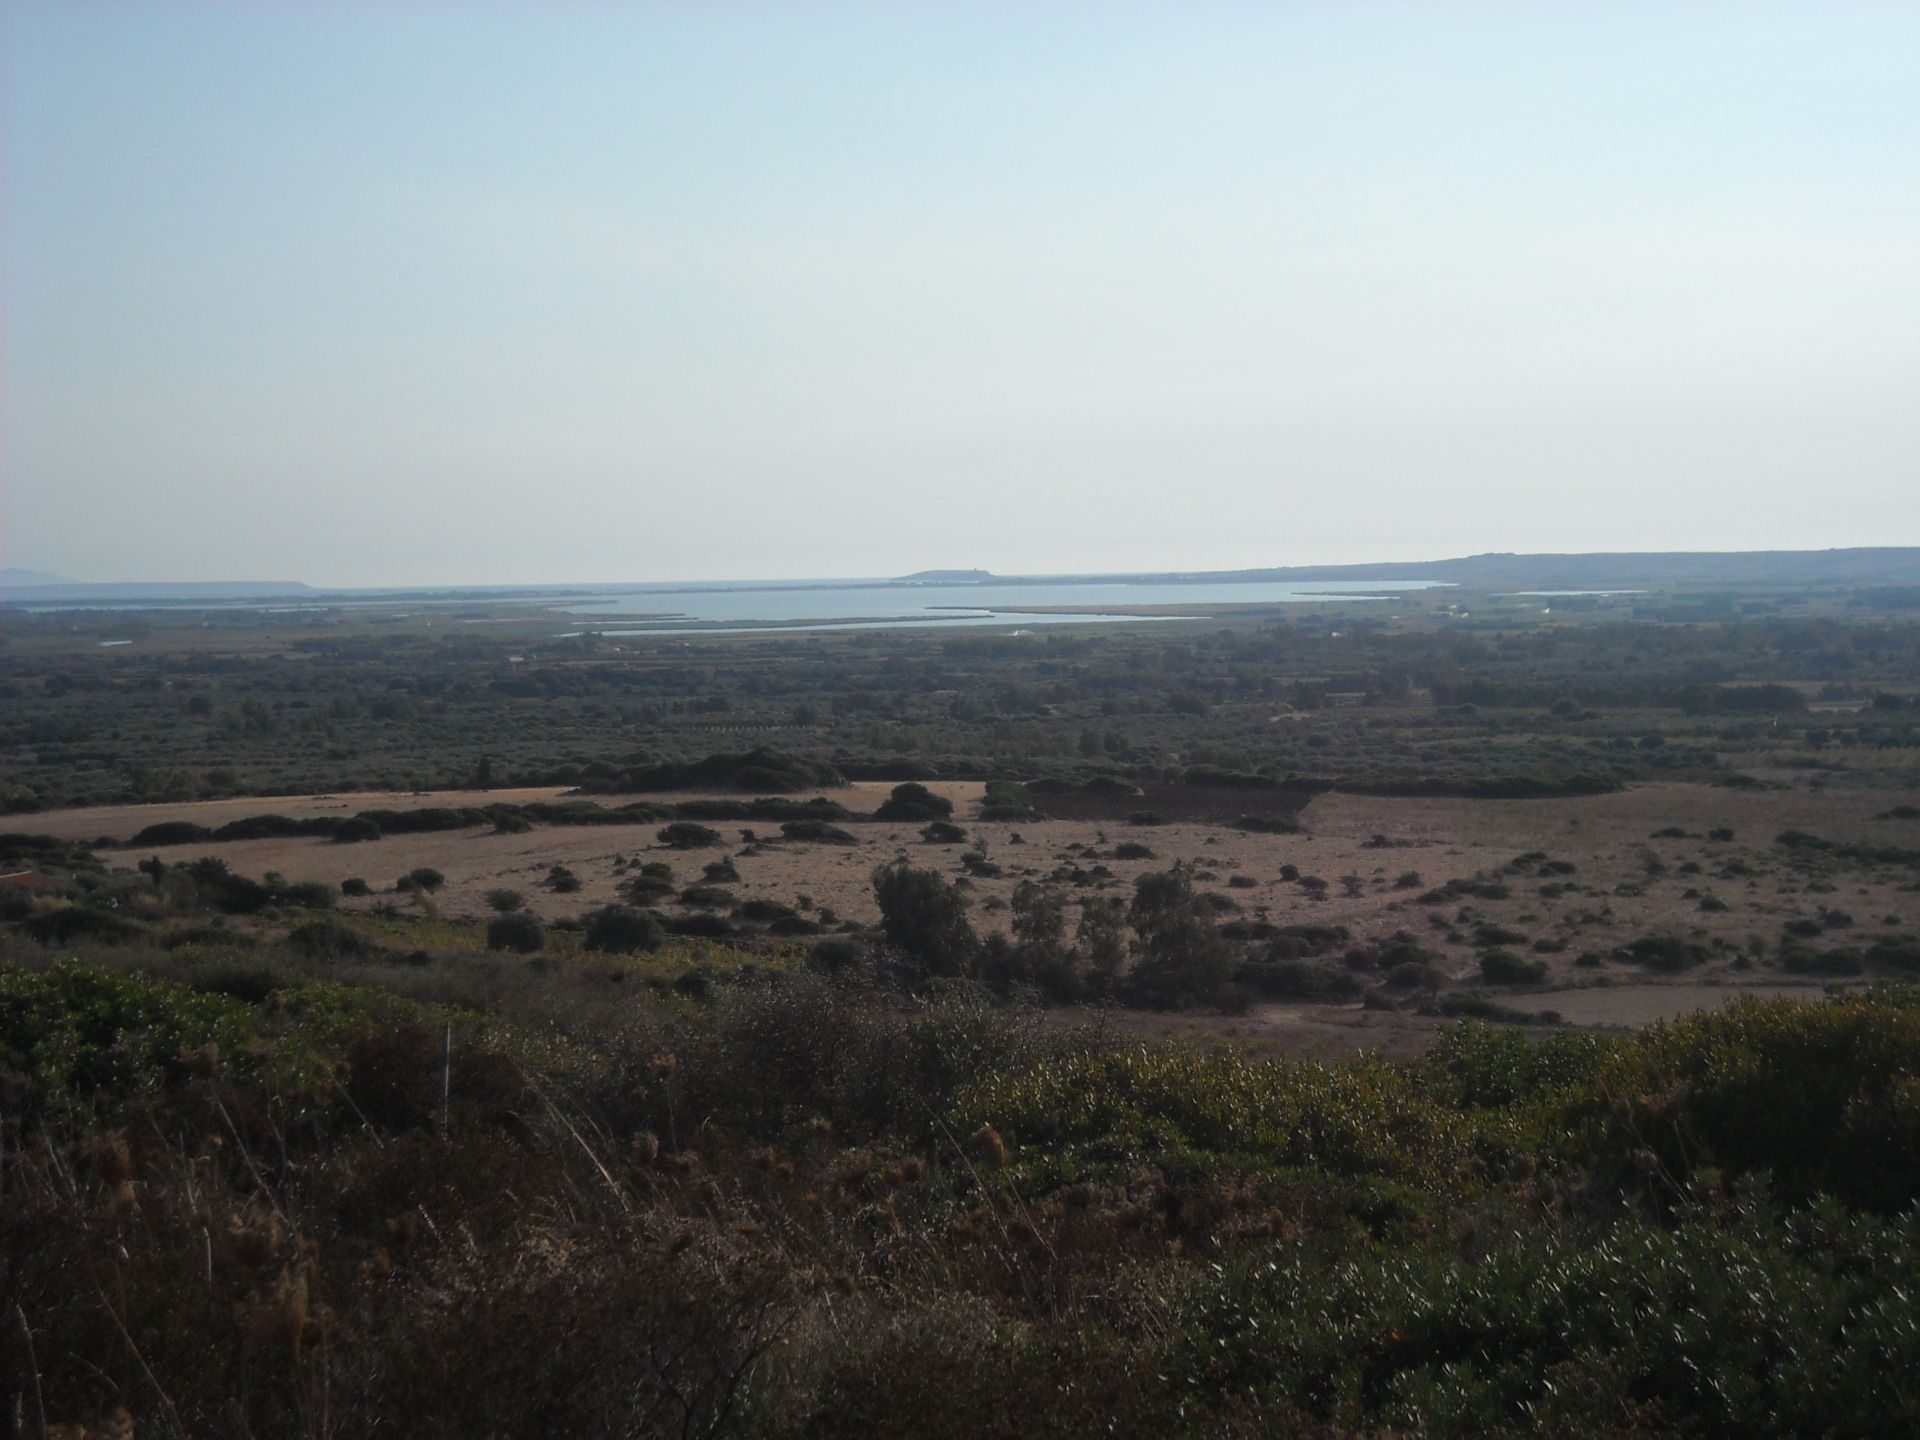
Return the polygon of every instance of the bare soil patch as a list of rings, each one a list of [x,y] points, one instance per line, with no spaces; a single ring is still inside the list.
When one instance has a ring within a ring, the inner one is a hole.
[[[655,840],[659,825],[541,826],[517,835],[482,827],[345,845],[305,836],[171,847],[168,859],[217,854],[244,875],[278,872],[291,881],[365,879],[382,895],[346,904],[419,904],[392,891],[393,881],[420,866],[442,871],[448,884],[431,902],[444,915],[482,916],[488,890],[514,888],[549,921],[617,900],[619,883],[643,860],[668,862],[680,887],[701,882],[704,864],[728,856],[741,878],[728,886],[735,897],[799,905],[827,925],[875,922],[871,871],[896,858],[946,873],[965,887],[979,929],[1006,929],[1013,891],[1026,880],[1051,887],[1070,911],[1089,896],[1127,897],[1140,874],[1182,865],[1231,917],[1258,924],[1344,926],[1354,947],[1405,935],[1436,956],[1448,984],[1478,989],[1517,1011],[1555,1010],[1578,1026],[1638,1026],[1754,990],[1817,994],[1817,982],[1773,968],[1784,925],[1846,919],[1814,944],[1864,944],[1877,934],[1920,933],[1920,873],[1897,866],[1862,866],[1812,874],[1774,840],[1791,828],[1841,842],[1901,842],[1877,816],[1892,803],[1885,792],[1741,791],[1691,784],[1648,784],[1614,794],[1539,802],[1320,795],[1300,812],[1303,834],[1258,833],[1206,818],[1145,827],[1097,817],[979,822],[980,784],[952,781],[928,786],[955,802],[963,843],[927,844],[918,824],[848,823],[853,844],[784,842],[776,824],[717,822],[724,844],[699,851],[669,851]],[[1437,1021],[1348,1005],[1262,1005],[1241,1016],[1135,1016],[1116,1021],[1135,1029],[1307,1055],[1422,1047]],[[128,835],[163,818],[217,824],[249,814],[351,814],[354,810],[562,799],[564,791],[546,789],[291,797],[56,812],[22,818],[18,827],[73,838]],[[1611,959],[1616,948],[1648,934],[1675,935],[1703,948],[1706,961],[1670,977]],[[1485,986],[1478,965],[1491,931],[1513,937],[1498,943],[1547,967],[1538,986]],[[825,792],[857,815],[871,815],[893,787],[866,781]],[[1450,881],[1479,878],[1500,887],[1485,894],[1423,899]],[[565,865],[582,883],[577,893],[556,894],[543,883],[553,865]],[[1245,791],[1220,796],[1220,811],[1244,814]],[[1135,811],[1156,800],[1114,796]],[[136,857],[117,849],[104,857],[123,866]]]

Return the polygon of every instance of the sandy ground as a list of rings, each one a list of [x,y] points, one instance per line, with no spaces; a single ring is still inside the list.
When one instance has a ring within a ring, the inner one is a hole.
[[[1912,869],[1847,869],[1822,889],[1786,863],[1774,837],[1790,828],[1837,840],[1920,846],[1920,825],[1871,818],[1913,796],[1801,790],[1750,792],[1681,784],[1642,785],[1617,794],[1555,801],[1475,801],[1322,795],[1306,808],[1304,835],[1261,835],[1207,825],[1143,827],[1077,822],[981,823],[971,820],[982,786],[956,782],[931,786],[951,798],[970,839],[963,845],[926,845],[917,825],[851,824],[856,845],[745,844],[742,831],[777,836],[776,824],[715,824],[728,843],[717,849],[675,853],[655,844],[656,825],[540,829],[508,836],[484,828],[342,845],[307,837],[171,847],[170,860],[217,853],[240,873],[337,882],[359,876],[381,891],[414,867],[434,867],[449,878],[436,903],[443,914],[484,915],[487,890],[512,887],[549,920],[613,901],[627,865],[665,859],[682,885],[700,882],[703,864],[730,854],[742,877],[735,894],[811,905],[843,920],[872,921],[871,870],[900,856],[962,878],[961,853],[981,849],[1003,870],[997,878],[967,877],[977,925],[1004,929],[1011,893],[1022,880],[1046,881],[1059,866],[1105,867],[1111,875],[1090,886],[1058,885],[1068,904],[1086,895],[1127,896],[1137,875],[1178,862],[1192,867],[1202,887],[1230,898],[1249,919],[1348,926],[1357,941],[1404,931],[1441,954],[1452,977],[1474,981],[1479,957],[1464,932],[1491,921],[1533,940],[1565,941],[1542,988],[1503,991],[1502,1002],[1530,1010],[1554,1009],[1577,1025],[1631,1026],[1710,1005],[1744,989],[1816,994],[1818,986],[1783,986],[1780,976],[1711,963],[1669,982],[1620,965],[1576,970],[1573,958],[1658,931],[1747,947],[1759,936],[1771,954],[1785,921],[1836,908],[1856,923],[1822,943],[1859,943],[1873,934],[1920,930],[1920,892]],[[1243,1017],[1131,1017],[1133,1028],[1313,1053],[1418,1048],[1433,1021],[1342,1006],[1261,1006]],[[558,790],[319,796],[54,812],[24,818],[17,827],[70,838],[125,837],[162,818],[213,825],[251,813],[328,814],[368,809],[560,798]],[[1512,897],[1421,905],[1413,897],[1454,877],[1494,873],[1528,851],[1574,865],[1568,876],[1505,875]],[[826,792],[856,812],[871,813],[891,787],[880,781]],[[557,896],[540,883],[554,864],[566,865],[583,881],[580,892]],[[1278,878],[1283,863],[1330,882],[1326,899]],[[1153,859],[1112,859],[1114,844],[1144,843]],[[1703,838],[1719,826],[1734,830],[1731,842]],[[128,865],[138,856],[112,849],[108,862]],[[1552,882],[1576,887],[1558,896],[1539,892]],[[1685,830],[1686,838],[1652,838],[1668,826]],[[1359,894],[1343,893],[1344,876],[1357,876]],[[1395,886],[1410,871],[1419,885]]]

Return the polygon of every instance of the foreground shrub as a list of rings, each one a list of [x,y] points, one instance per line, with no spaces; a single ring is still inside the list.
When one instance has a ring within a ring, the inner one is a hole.
[[[1230,1273],[1182,1317],[1176,1367],[1196,1389],[1268,1396],[1324,1418],[1434,1436],[1677,1432],[1726,1436],[1909,1435],[1920,1422],[1920,1401],[1908,1386],[1887,1383],[1920,1362],[1920,1335],[1902,1298],[1920,1278],[1920,1225],[1911,1213],[1893,1224],[1822,1208],[1781,1216],[1750,1202],[1737,1208],[1689,1206],[1671,1229],[1628,1217],[1591,1242],[1519,1235],[1473,1260],[1441,1247],[1376,1251],[1345,1264],[1327,1264],[1306,1247],[1279,1247],[1265,1260]]]
[[[127,943],[141,937],[145,933],[139,925],[115,913],[86,906],[67,906],[30,917],[21,925],[26,934],[43,944],[65,946],[87,943],[114,945]]]
[[[1780,1196],[1797,1201],[1825,1192],[1860,1207],[1890,1212],[1920,1201],[1920,993],[1910,987],[1893,987],[1816,1004],[1750,997],[1652,1029],[1613,1052],[1594,1080],[1567,1100],[1563,1119],[1578,1140],[1573,1156],[1619,1183],[1668,1195],[1704,1166],[1735,1175],[1766,1171]]]
[[[1356,1062],[1335,1066],[1251,1063],[1234,1055],[1158,1050],[1149,1052],[1079,1054],[1018,1076],[991,1079],[964,1099],[956,1124],[989,1124],[1021,1146],[1033,1146],[1070,1166],[1075,1156],[1104,1157],[1107,1165],[1135,1165],[1200,1152],[1244,1164],[1312,1166],[1337,1175],[1374,1175],[1430,1186],[1445,1186],[1468,1153],[1473,1131],[1460,1115],[1422,1095],[1406,1075],[1380,1064]]]

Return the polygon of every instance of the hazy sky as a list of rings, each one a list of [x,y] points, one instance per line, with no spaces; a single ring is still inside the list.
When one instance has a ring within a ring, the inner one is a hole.
[[[1018,5],[213,3],[2,4],[0,562],[94,579],[288,578],[342,584],[872,575],[940,565],[1079,572],[1420,558],[1485,550],[1724,549],[1920,543],[1920,5],[1294,3]]]

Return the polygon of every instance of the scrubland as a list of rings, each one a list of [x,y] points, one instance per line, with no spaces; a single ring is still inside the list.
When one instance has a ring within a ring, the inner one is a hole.
[[[1835,596],[1706,605],[1670,596],[1546,617],[1497,603],[1471,629],[1435,609],[1383,624],[1356,613],[1012,637],[867,635],[628,646],[544,640],[523,617],[478,615],[451,637],[401,622],[153,617],[137,645],[97,652],[92,631],[7,618],[0,742],[11,834],[0,838],[0,1390],[17,1434],[1902,1435],[1920,1426],[1920,1087],[1919,626]]]

